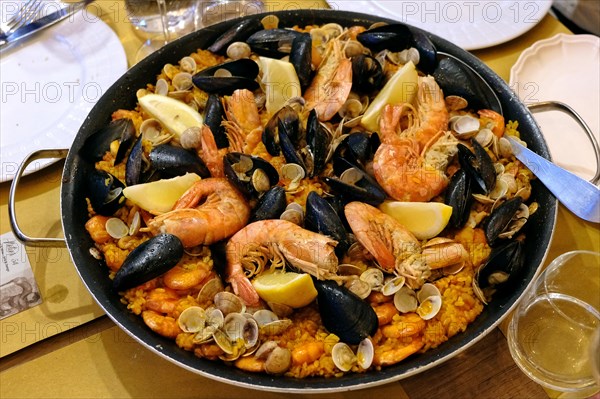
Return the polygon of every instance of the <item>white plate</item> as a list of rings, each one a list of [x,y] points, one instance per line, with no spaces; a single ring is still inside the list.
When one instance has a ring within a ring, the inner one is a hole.
[[[3,52],[0,61],[1,101],[0,133],[1,171],[0,181],[4,182],[13,178],[19,165],[28,154],[38,149],[69,148],[82,123],[93,106],[110,85],[128,69],[125,52],[116,34],[99,18],[84,10],[48,29],[29,41]],[[30,173],[48,165],[53,161],[35,161],[25,172]],[[48,13],[57,10],[48,8]]]
[[[360,12],[397,20],[423,29],[439,36],[467,50],[474,50],[488,47],[503,43],[521,35],[536,25],[545,15],[551,6],[553,0],[505,1],[490,1],[486,0],[472,1],[432,1],[396,0],[365,1],[349,0],[332,0],[327,2],[332,9]]]
[[[523,52],[511,70],[510,85],[522,101],[528,104],[544,101],[554,100],[566,103],[578,112],[592,130],[596,138],[600,138],[600,38],[590,35],[573,35],[559,34],[554,37],[537,42]],[[594,176],[596,169],[596,163],[592,144],[585,133],[573,119],[561,112],[534,113],[534,117],[538,123],[548,144],[554,163],[588,180]]]

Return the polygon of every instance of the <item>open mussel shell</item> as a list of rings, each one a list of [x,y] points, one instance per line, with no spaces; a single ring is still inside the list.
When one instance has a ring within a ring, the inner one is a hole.
[[[499,237],[510,226],[513,219],[517,214],[523,202],[521,196],[517,196],[504,202],[491,212],[491,213],[484,221],[482,227],[484,231],[487,241],[490,246],[496,245]]]
[[[306,128],[306,139],[309,152],[312,157],[311,162],[311,166],[309,172],[310,176],[315,176],[322,172],[325,167],[331,144],[332,136],[325,125],[324,125],[319,121],[315,108],[309,112]]]
[[[238,60],[228,61],[224,63],[205,69],[193,75],[192,80],[193,84],[198,88],[208,93],[214,93],[224,95],[232,94],[236,89],[247,89],[251,91],[258,89],[259,85],[255,80],[258,75],[259,69],[258,64],[254,61],[250,59],[240,59]]]
[[[477,271],[473,283],[474,292],[484,303],[488,303],[495,292],[504,287],[510,287],[511,283],[515,281],[522,269],[525,262],[524,239],[518,238],[512,241],[509,241],[497,247],[493,248],[487,261]]]
[[[371,56],[363,54],[361,54],[352,58],[352,67],[353,89],[361,92],[368,93],[381,88],[384,83],[384,76],[383,69],[378,60]]]
[[[338,285],[335,281],[313,279],[315,287],[318,293],[317,300],[320,314],[326,329],[330,332],[338,336],[340,340],[349,344],[357,344],[369,336],[373,335],[378,326],[378,320],[374,310],[369,304],[361,299],[346,288]]]
[[[293,65],[299,80],[302,90],[303,90],[310,85],[312,76],[312,40],[311,35],[306,32],[295,37],[292,42],[289,62]]]
[[[132,251],[128,255],[120,269],[116,273],[112,283],[114,290],[121,291],[135,287],[161,275],[169,270],[177,264],[181,259],[183,255],[183,246],[180,240],[176,236],[169,234],[159,234],[142,243]]]
[[[300,121],[298,113],[294,108],[289,105],[286,105],[276,112],[270,119],[266,125],[261,138],[263,143],[269,154],[275,156],[280,155],[282,149],[280,143],[280,134],[283,133],[291,143],[288,146],[291,151],[295,151],[295,146],[300,134]]]
[[[80,154],[86,159],[93,162],[100,160],[110,148],[110,144],[115,140],[119,140],[119,147],[115,159],[115,164],[120,163],[124,158],[127,152],[135,140],[135,128],[131,119],[125,118],[112,121],[107,125],[98,130],[88,137],[80,150]]]
[[[411,46],[412,40],[412,33],[409,27],[403,24],[387,24],[367,30],[357,35],[357,40],[366,47],[375,52],[386,50],[395,52],[403,50]]]
[[[98,170],[94,170],[87,178],[87,195],[94,211],[102,215],[108,216],[113,215],[116,211],[125,204],[125,198],[123,194],[123,190],[125,186],[121,181],[111,174],[107,172]]]
[[[281,58],[288,54],[290,54],[294,39],[302,35],[302,33],[291,29],[276,29],[268,29],[260,30],[252,34],[246,41],[257,54],[273,58]]]
[[[338,256],[345,253],[351,243],[348,233],[345,228],[342,221],[332,206],[323,198],[319,196],[316,192],[313,191],[308,194],[306,202],[306,213],[304,219],[304,223],[306,228],[312,231],[331,237],[338,242],[336,249]]]
[[[165,144],[153,148],[149,155],[149,157],[152,169],[160,173],[161,177],[165,178],[179,176],[189,173],[195,173],[202,177],[209,177],[210,173],[203,161],[194,153],[183,148]]]
[[[279,181],[279,175],[276,169],[267,161],[259,157],[244,154],[235,152],[231,152],[226,155],[223,160],[225,176],[246,196],[257,196],[262,193],[266,192]]]
[[[247,38],[255,32],[263,28],[263,26],[259,18],[247,18],[231,27],[220,35],[208,48],[209,51],[220,54],[224,54],[231,43],[239,41],[246,41]]]
[[[142,136],[140,135],[132,148],[126,163],[126,182],[127,186],[135,185],[139,182],[143,167],[143,155]]]
[[[476,140],[472,138],[471,143],[474,151],[472,152],[469,148],[462,144],[458,144],[458,158],[461,166],[469,175],[476,185],[473,189],[474,192],[481,192],[485,194],[489,194],[493,190],[496,183],[496,173],[494,165],[490,157],[482,146]]]
[[[324,180],[333,191],[338,194],[341,199],[345,202],[358,201],[364,202],[374,206],[377,206],[383,202],[387,196],[385,192],[374,179],[370,176],[361,168],[350,163],[346,163],[340,170],[344,169],[339,178],[329,177],[325,177]],[[340,165],[346,162],[345,160],[340,160],[336,163]]]

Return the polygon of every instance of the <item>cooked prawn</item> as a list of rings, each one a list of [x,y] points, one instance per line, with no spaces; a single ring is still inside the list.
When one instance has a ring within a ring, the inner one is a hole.
[[[424,346],[424,341],[419,337],[415,337],[406,345],[395,345],[392,347],[376,347],[373,360],[373,365],[378,366],[388,366],[399,362],[411,355],[415,353]]]
[[[236,152],[242,152],[248,154],[252,154],[257,145],[261,143],[263,128],[253,92],[246,89],[239,89],[234,91],[232,95],[225,97],[225,111],[227,119],[221,123],[225,127],[230,146],[230,150]]]
[[[351,202],[345,206],[345,216],[356,238],[369,252],[377,261],[380,267],[386,271],[392,273],[395,269],[396,263],[405,259],[411,255],[420,252],[420,247],[419,242],[410,231],[392,217],[387,215],[376,208],[370,205],[360,202]]]
[[[320,121],[324,122],[330,120],[340,109],[346,101],[350,93],[352,86],[352,63],[350,59],[346,58],[340,46],[339,41],[334,39],[329,42],[325,55],[313,80],[305,92],[304,97],[306,101],[306,109],[310,110],[314,108]]]
[[[269,257],[283,257],[298,269],[320,278],[336,273],[338,261],[334,251],[337,242],[323,235],[302,228],[291,222],[278,219],[257,221],[246,226],[231,237],[228,242],[226,248],[227,270],[226,268],[227,280],[232,285],[234,292],[240,296],[248,305],[256,305],[259,301],[259,297],[244,271],[244,264],[260,262],[265,255]]]
[[[178,264],[163,275],[163,281],[166,286],[174,290],[188,290],[199,286],[211,273],[211,267],[202,262],[195,262],[185,266]]]
[[[505,121],[503,116],[492,110],[487,109],[483,109],[478,111],[480,117],[480,121],[487,124],[487,122],[491,123],[491,129],[494,135],[498,138],[502,137],[504,133],[505,127]]]
[[[399,134],[399,129],[401,120],[407,112],[411,112],[412,108],[409,104],[395,105],[387,104],[381,114],[380,125],[380,134],[382,143],[376,151],[373,162],[373,168],[376,179],[389,196],[400,201],[421,201],[425,202],[440,194],[446,187],[448,183],[448,179],[444,173],[434,166],[426,163],[424,157],[420,154],[419,141],[413,137],[417,134]]]
[[[423,150],[440,131],[447,131],[449,117],[443,93],[435,80],[431,75],[424,77],[419,77],[416,105],[417,115],[417,123],[413,125],[411,133],[419,144],[419,149]]]
[[[225,177],[224,170],[222,155],[221,157],[211,129],[205,124],[202,126],[200,140],[201,138],[201,159],[203,160],[210,172],[212,177]]]
[[[169,233],[178,237],[186,248],[193,247],[199,245],[209,245],[221,240],[230,236],[246,225],[250,214],[250,208],[245,199],[226,178],[207,178],[197,182],[181,196],[175,205],[172,211],[159,215],[148,223],[148,227],[153,234],[164,233]]]
[[[142,312],[142,317],[146,325],[154,332],[167,338],[174,339],[176,338],[178,334],[182,332],[177,322],[174,318],[168,316],[164,316],[158,313],[151,310],[147,310]]]

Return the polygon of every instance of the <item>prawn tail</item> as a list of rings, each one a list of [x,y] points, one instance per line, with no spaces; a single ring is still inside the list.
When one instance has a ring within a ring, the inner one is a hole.
[[[246,276],[242,275],[236,275],[231,277],[230,283],[231,283],[234,293],[240,297],[248,306],[255,306],[259,305],[260,299],[254,287],[250,281]]]
[[[219,157],[218,148],[213,134],[211,130],[207,125],[203,125],[201,132],[202,159],[209,169],[212,177],[225,177],[222,157]]]

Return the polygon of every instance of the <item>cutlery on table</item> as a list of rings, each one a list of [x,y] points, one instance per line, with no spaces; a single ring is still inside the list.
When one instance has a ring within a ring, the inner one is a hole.
[[[43,3],[39,0],[29,0],[22,5],[14,16],[5,23],[0,26],[0,51],[10,47],[15,43],[30,37],[36,33],[54,25],[83,9],[94,0],[83,0],[73,3],[63,3],[65,6],[53,12],[36,19],[41,9],[40,7]]]

